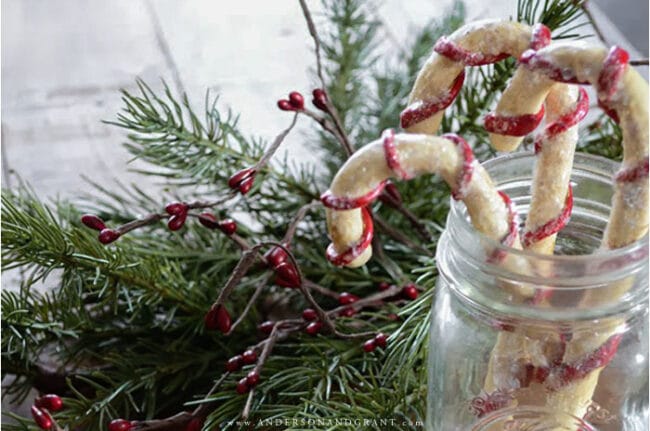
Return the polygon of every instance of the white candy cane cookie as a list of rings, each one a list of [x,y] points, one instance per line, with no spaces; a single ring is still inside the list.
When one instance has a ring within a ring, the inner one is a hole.
[[[552,45],[537,51],[526,51],[520,58],[521,65],[499,103],[497,110],[504,109],[519,115],[536,112],[555,82],[590,84],[596,88],[599,104],[609,116],[620,124],[623,135],[624,156],[622,169],[614,176],[615,186],[612,211],[602,244],[603,249],[616,249],[632,243],[644,236],[648,228],[648,85],[635,70],[627,66],[628,54],[617,46],[608,51],[604,48],[574,42]],[[601,371],[615,356],[621,336],[614,331],[601,331],[600,335],[582,334],[568,341],[562,365],[535,372],[537,380],[551,388],[546,405],[582,417],[589,405]],[[493,140],[498,145],[516,145],[519,138],[515,137],[494,135]],[[626,289],[623,282],[621,288],[613,289],[614,295],[622,294]],[[589,296],[581,306],[591,306]]]
[[[438,137],[423,135],[395,134],[389,130],[383,133],[382,138],[363,147],[347,160],[335,177],[330,188],[320,199],[327,208],[327,219],[329,232],[332,242],[327,251],[327,258],[335,264],[356,267],[365,264],[371,256],[372,222],[371,211],[365,207],[379,196],[388,178],[408,179],[423,173],[439,174],[451,187],[454,198],[463,200],[468,210],[472,222],[478,231],[509,246],[518,246],[517,223],[516,215],[507,195],[497,191],[484,168],[475,161],[470,147],[461,137],[451,134]]]
[[[527,49],[538,49],[550,44],[551,34],[548,28],[540,24],[533,27],[516,22],[487,20],[474,22],[463,26],[449,36],[440,38],[434,46],[434,51],[418,74],[414,87],[409,97],[409,106],[401,113],[401,126],[408,132],[433,134],[438,130],[445,108],[451,104],[461,89],[464,79],[464,67],[469,66],[479,66],[493,63],[512,56],[516,58]],[[540,110],[533,117],[534,126],[524,124],[525,118],[520,121],[521,131],[527,125],[526,134],[533,130],[542,118],[544,110]]]

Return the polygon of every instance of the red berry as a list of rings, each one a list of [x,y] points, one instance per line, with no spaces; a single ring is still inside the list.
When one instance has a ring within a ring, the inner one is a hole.
[[[289,94],[289,100],[290,104],[293,108],[297,110],[301,110],[304,109],[304,98],[301,93],[297,92],[298,91],[294,91]]]
[[[246,350],[242,355],[243,363],[247,365],[249,365],[255,363],[257,359],[257,353],[253,350]]]
[[[419,293],[419,292],[415,285],[411,283],[406,285],[402,288],[402,292],[401,292],[403,297],[410,300],[414,300],[418,297]]]
[[[239,381],[236,387],[236,392],[239,394],[245,394],[249,389],[248,384],[247,377],[245,377],[240,380]]]
[[[358,312],[352,307],[347,307],[345,308],[339,312],[339,316],[342,317],[347,317],[349,318],[355,315]]]
[[[399,320],[399,316],[398,315],[394,313],[391,313],[386,316],[389,320],[395,321]]]
[[[97,215],[86,214],[81,217],[81,222],[86,226],[93,229],[100,231],[106,228],[104,221],[100,218]]]
[[[222,232],[229,236],[235,233],[237,229],[237,224],[234,220],[230,219],[226,219],[218,222],[219,228]]]
[[[133,428],[133,424],[129,421],[124,419],[114,419],[109,423],[108,430],[111,431],[128,431]]]
[[[279,101],[278,99],[277,105],[280,110],[287,111],[293,111],[294,109],[294,107],[292,106],[290,101],[285,99],[280,99]]]
[[[302,318],[306,321],[312,321],[316,320],[318,316],[316,311],[310,308],[308,308],[303,310],[302,314]]]
[[[121,234],[118,231],[111,229],[106,228],[106,229],[101,230],[100,234],[99,234],[98,238],[101,243],[105,245],[109,244],[115,241],[120,238]]]
[[[185,214],[188,212],[189,208],[187,204],[186,203],[176,202],[170,202],[172,203],[168,203],[165,207],[165,210],[168,214],[173,215],[180,215]]]
[[[246,178],[239,183],[238,187],[237,187],[239,192],[243,195],[247,194],[250,191],[254,184],[255,179],[254,175],[250,177]]]
[[[348,305],[353,303],[359,300],[359,296],[358,298],[357,296],[347,292],[342,292],[339,296],[338,300],[340,305]]]
[[[169,219],[167,224],[168,228],[172,231],[176,231],[180,229],[184,226],[187,217],[187,213],[180,213],[182,214],[174,215]]]
[[[382,348],[386,348],[387,344],[387,337],[386,335],[382,333],[378,333],[375,337],[374,340],[377,346],[381,347]]]
[[[201,431],[202,425],[203,427],[203,421],[199,418],[193,418],[186,426],[184,430],[185,431]]]
[[[256,172],[253,168],[245,168],[238,171],[231,176],[228,181],[228,186],[232,189],[237,188],[241,181],[251,176],[254,176]]]
[[[284,262],[288,259],[288,254],[280,247],[276,246],[271,249],[264,254],[264,256],[268,264],[272,269]]]
[[[40,408],[44,408],[50,411],[56,412],[63,408],[63,401],[58,395],[54,394],[47,394],[40,397],[36,398],[35,405]]]
[[[255,370],[251,370],[247,375],[246,381],[248,386],[250,387],[254,387],[255,386],[259,383],[260,377],[259,373]]]
[[[320,89],[314,89],[312,93],[313,97],[312,102],[315,107],[323,111],[327,111],[327,96],[324,90]]]
[[[375,350],[376,346],[376,344],[375,339],[372,339],[365,341],[362,346],[363,350],[368,353],[369,353]]]
[[[322,327],[322,323],[319,321],[314,321],[316,322],[312,322],[308,325],[307,326],[305,330],[307,334],[311,335],[315,335],[319,332]]]
[[[231,317],[226,308],[222,305],[215,306],[213,305],[208,312],[205,317],[204,322],[206,329],[211,330],[215,330],[217,329],[223,333],[229,332],[231,325]]]
[[[280,286],[292,288],[299,288],[301,283],[299,275],[293,263],[289,262],[283,262],[273,269],[276,273],[275,283]]]
[[[262,333],[266,334],[270,334],[275,326],[275,322],[269,321],[265,321],[258,326],[258,328]]]
[[[379,291],[385,291],[391,288],[391,285],[387,282],[380,282],[378,286]]]
[[[241,369],[243,363],[243,359],[242,355],[237,355],[235,356],[230,358],[226,363],[226,370],[230,372],[235,372]]]
[[[34,420],[38,427],[44,430],[50,430],[53,424],[52,418],[50,416],[47,412],[42,410],[33,404],[31,407],[31,413]]]
[[[200,214],[198,218],[200,223],[204,226],[210,229],[215,229],[219,227],[219,226],[218,222],[216,218],[213,214],[206,212]]]

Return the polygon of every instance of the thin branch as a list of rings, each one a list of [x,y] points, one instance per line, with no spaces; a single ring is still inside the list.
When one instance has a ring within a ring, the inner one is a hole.
[[[320,207],[321,203],[318,201],[314,201],[302,206],[298,211],[291,222],[282,240],[282,244],[290,244],[296,231],[298,225],[304,218],[309,211],[315,208]]]
[[[321,58],[320,47],[321,43],[311,14],[305,0],[300,0],[301,8],[308,27],[309,32],[314,42],[317,67],[317,74],[320,80],[322,88],[326,95],[327,96],[325,101],[328,113],[329,113],[340,138],[340,141],[346,152],[348,157],[354,153],[354,150],[342,125],[336,109],[332,103],[328,94],[327,89],[326,82],[324,78]]]
[[[230,330],[224,335],[230,335],[241,322],[243,321],[263,290],[267,285],[273,273],[267,273],[258,285],[256,289],[243,310],[236,321],[232,324]]]
[[[253,169],[258,171],[266,165],[271,157],[273,156],[281,144],[297,123],[298,113],[296,113],[293,117],[292,121],[288,127],[284,130],[277,136],[272,144],[259,161],[254,165]]]
[[[415,243],[398,230],[394,228],[383,219],[377,215],[374,215],[373,218],[380,229],[386,234],[397,241],[402,243],[408,247],[418,251],[428,256],[433,256],[432,252],[418,244]]]
[[[633,60],[629,61],[629,64],[633,66],[645,66],[649,65],[649,60],[650,59],[647,58],[643,59]]]

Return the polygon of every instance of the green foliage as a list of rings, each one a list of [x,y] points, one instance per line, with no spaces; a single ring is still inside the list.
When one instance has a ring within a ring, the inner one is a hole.
[[[225,360],[259,340],[255,324],[273,316],[297,316],[306,305],[300,293],[268,284],[261,299],[231,338],[204,332],[202,318],[240,257],[239,249],[225,237],[190,220],[180,232],[170,232],[161,222],[133,232],[109,247],[98,244],[95,234],[78,222],[83,209],[99,215],[111,226],[126,222],[139,213],[158,212],[170,199],[226,198],[228,177],[236,170],[253,165],[268,145],[265,140],[249,137],[238,128],[235,114],[219,112],[216,98],[206,95],[203,113],[195,113],[186,97],[176,98],[166,86],[160,96],[140,80],[138,93],[123,92],[124,109],[111,123],[128,131],[126,149],[149,167],[140,172],[158,177],[169,185],[169,194],[153,199],[135,185],[93,186],[93,197],[76,206],[62,201],[46,206],[26,188],[2,192],[2,263],[5,271],[20,271],[20,288],[2,291],[2,372],[19,376],[5,391],[5,396],[23,400],[32,384],[65,393],[66,409],[55,416],[70,429],[104,430],[111,418],[147,419],[165,417],[207,402],[216,402],[204,429],[238,429],[247,397],[234,395],[235,384],[249,369],[228,376],[214,394],[207,396],[213,382],[221,377]],[[335,269],[323,258],[327,241],[324,212],[317,208],[300,223],[291,247],[307,279],[323,286],[364,296],[373,292],[379,281],[401,282],[413,277],[426,292],[402,309],[392,304],[337,322],[341,331],[356,329],[391,333],[388,350],[364,355],[357,342],[296,334],[279,342],[264,367],[251,407],[251,421],[270,420],[265,429],[303,429],[309,421],[342,418],[386,418],[395,422],[367,424],[370,429],[414,429],[416,421],[424,421],[426,390],[426,344],[431,301],[437,274],[434,260],[379,231],[383,253],[361,270]],[[465,15],[463,3],[457,0],[444,18],[426,26],[390,58],[380,58],[381,24],[371,17],[363,0],[324,0],[320,26],[327,89],[355,148],[375,139],[384,128],[395,127],[418,71],[436,39],[462,25]],[[318,197],[346,157],[337,142],[318,131],[317,150],[327,155],[324,173],[309,164],[297,165],[289,159],[275,161],[260,172],[254,188],[246,198],[232,198],[216,209],[218,216],[235,216],[241,236],[250,243],[281,239],[297,210]],[[468,71],[466,83],[456,102],[449,109],[441,128],[468,136],[479,159],[492,155],[481,118],[499,98],[515,65],[512,60]],[[398,185],[408,207],[430,230],[432,241],[423,241],[402,215],[378,202],[373,210],[417,245],[434,252],[448,210],[448,189],[431,176]],[[574,2],[520,0],[516,18],[528,22],[542,21],[554,29],[554,36],[570,37],[582,18],[580,8]],[[620,157],[620,130],[607,119],[583,131],[580,149],[614,158]],[[241,313],[257,285],[268,275],[268,269],[257,265],[241,282],[228,305],[234,317]],[[48,361],[58,364],[55,382],[42,380]],[[36,429],[31,420],[8,414],[20,423],[6,429]],[[359,429],[357,425],[329,424],[320,429]],[[316,295],[325,309],[336,306],[332,298]],[[274,418],[296,421],[275,428]],[[388,313],[399,313],[400,320],[388,319]]]

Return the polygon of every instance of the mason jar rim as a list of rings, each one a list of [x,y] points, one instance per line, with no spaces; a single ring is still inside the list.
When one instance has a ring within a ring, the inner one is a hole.
[[[507,246],[496,240],[476,230],[466,215],[466,208],[463,202],[452,200],[449,213],[463,230],[476,236],[481,242],[498,253],[506,253],[513,256],[518,256],[529,259],[533,258],[541,262],[545,261],[562,265],[569,264],[580,264],[593,263],[594,258],[605,261],[618,259],[631,255],[648,256],[649,235],[647,231],[643,237],[632,243],[618,249],[598,249],[596,253],[577,255],[547,255],[528,250],[522,250]],[[523,151],[499,156],[483,162],[482,166],[489,172],[491,167],[514,159],[530,157],[533,153],[529,151]],[[576,153],[575,160],[594,161],[593,166],[606,165],[619,166],[617,162],[603,157],[584,153]],[[643,263],[644,259],[635,259],[635,263],[639,262]],[[600,173],[606,174],[605,170]],[[499,184],[496,184],[498,190]]]

